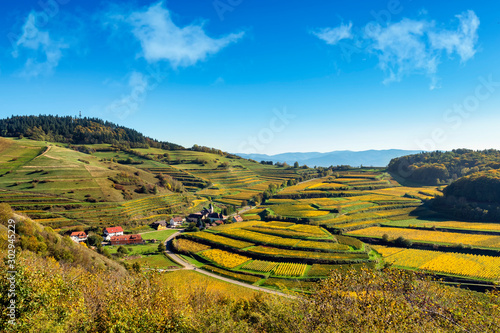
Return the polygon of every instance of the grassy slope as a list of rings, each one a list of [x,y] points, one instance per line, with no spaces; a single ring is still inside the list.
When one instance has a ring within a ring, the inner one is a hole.
[[[124,200],[122,192],[113,188],[110,178],[121,172],[133,173],[139,171],[137,168],[113,163],[100,161],[99,157],[86,154],[65,148],[59,144],[48,143],[29,140],[17,140],[0,138],[0,171],[3,175],[0,179],[0,188],[13,191],[24,191],[57,195],[76,200],[84,200],[86,195],[90,195],[95,199],[115,202]],[[155,184],[154,175],[142,172],[138,176],[144,184]],[[133,192],[133,186],[130,186],[131,192],[135,199],[146,196]],[[38,184],[33,187],[33,180],[39,180]],[[40,155],[45,149],[49,150]]]
[[[86,154],[66,148],[64,144],[42,142],[23,139],[12,139],[0,138],[0,201],[8,202],[16,209],[56,229],[80,225],[86,226],[97,225],[106,226],[143,218],[157,213],[158,218],[166,218],[165,212],[175,213],[175,209],[182,209],[189,206],[193,196],[180,195],[159,187],[160,192],[157,196],[134,192],[138,185],[125,185],[133,200],[125,203],[123,191],[113,188],[113,183],[109,178],[124,172],[135,177],[143,184],[152,186],[158,182],[154,174],[137,168],[133,165],[124,165],[103,160],[98,156]],[[95,203],[84,202],[89,196],[99,202]]]
[[[280,184],[309,170],[285,169],[208,153],[193,151],[167,151],[155,148],[134,150],[143,154],[154,154],[155,160],[138,156],[125,151],[98,151],[90,155],[68,149],[65,144],[36,141],[24,139],[0,138],[0,201],[7,201],[16,209],[56,229],[74,226],[106,226],[110,224],[125,224],[129,221],[135,221],[133,225],[146,224],[156,219],[168,219],[169,215],[201,208],[205,199],[210,198],[223,204],[239,205],[265,190],[271,184]],[[138,185],[124,185],[125,189],[131,197],[125,195],[124,191],[115,189],[109,177],[114,177],[123,172],[136,178],[140,183],[151,187],[158,184],[157,175],[161,173],[171,176],[184,184],[188,192],[182,196],[159,186],[159,195],[137,193]],[[111,148],[108,144],[86,145],[94,149]],[[134,164],[123,165],[115,162],[131,158]],[[95,203],[84,202],[89,196],[99,202]],[[163,154],[169,154],[170,164],[164,158]],[[209,183],[214,184],[209,188],[202,189]],[[75,206],[68,209],[68,204]]]

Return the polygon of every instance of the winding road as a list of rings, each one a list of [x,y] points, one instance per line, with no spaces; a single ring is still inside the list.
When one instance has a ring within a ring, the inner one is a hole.
[[[234,284],[251,289],[289,298],[296,298],[296,296],[291,295],[261,287],[256,286],[245,283],[218,275],[204,270],[196,267],[190,263],[187,262],[182,259],[178,255],[171,251],[171,242],[176,236],[180,234],[180,230],[170,236],[165,240],[166,252],[167,256],[177,263],[183,267],[182,269],[190,270],[194,270],[200,273],[223,281]]]

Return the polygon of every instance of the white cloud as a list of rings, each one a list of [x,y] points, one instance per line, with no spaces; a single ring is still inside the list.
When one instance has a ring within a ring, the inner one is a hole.
[[[28,57],[21,75],[27,77],[36,77],[42,75],[48,75],[52,73],[54,68],[58,66],[59,62],[62,57],[62,49],[67,48],[68,46],[60,42],[55,41],[51,39],[49,32],[39,30],[36,25],[36,13],[32,12],[29,15],[22,29],[22,34],[15,43],[15,48],[12,54],[14,58],[18,58],[21,51],[27,53]]]
[[[365,26],[365,39],[369,41],[367,51],[373,53],[378,56],[379,62],[379,67],[387,73],[387,76],[383,83],[389,83],[395,81],[400,81],[405,75],[416,74],[425,74],[431,77],[433,82],[431,87],[435,86],[438,59],[437,54],[428,48],[425,36],[427,31],[431,28],[431,24],[424,21],[416,21],[407,19],[403,19],[401,22],[390,24],[386,27],[382,27],[378,24],[373,24]]]
[[[450,55],[455,52],[460,56],[462,63],[472,58],[476,52],[475,45],[478,39],[478,35],[477,31],[480,23],[479,19],[473,11],[470,10],[466,12],[456,16],[459,20],[459,26],[456,31],[445,30],[440,32],[429,32],[429,38],[432,47],[436,49],[442,49],[446,50],[447,54]]]
[[[445,52],[449,59],[456,53],[463,63],[471,59],[476,52],[478,36],[477,31],[480,23],[479,19],[473,11],[469,10],[457,16],[460,24],[456,30],[437,29],[435,22],[426,20],[413,20],[405,18],[399,22],[387,24],[383,26],[375,22],[368,23],[363,29],[364,33],[353,37],[351,32],[350,38],[359,37],[362,41],[360,51],[376,55],[378,59],[378,66],[387,74],[383,82],[388,83],[401,80],[403,77],[416,74],[425,75],[431,79],[430,88],[435,89],[439,80],[437,74],[439,65]],[[341,34],[332,32],[331,35],[322,36],[315,34],[329,44],[334,45],[341,39],[336,39]],[[352,31],[350,26],[344,26],[344,30]],[[322,31],[329,32],[342,27]]]
[[[222,85],[225,84],[225,80],[221,77],[218,77],[212,84],[212,86]]]
[[[148,82],[148,78],[140,72],[133,71],[130,75],[128,81],[128,85],[130,89],[129,93],[114,101],[109,105],[107,106],[106,111],[114,114],[121,119],[123,119],[136,112],[139,108],[140,104],[145,98],[147,92],[150,88]]]
[[[203,25],[190,24],[184,27],[178,27],[173,22],[169,11],[163,7],[162,1],[151,6],[145,11],[134,12],[127,20],[133,27],[132,31],[135,37],[140,41],[142,48],[142,56],[149,62],[155,62],[163,60],[169,61],[173,67],[186,66],[194,65],[199,61],[205,60],[208,55],[215,54],[228,45],[239,40],[244,34],[244,32],[230,34],[224,37],[218,38],[211,38],[205,33]]]
[[[341,24],[340,26],[333,28],[324,28],[312,33],[316,36],[330,45],[334,45],[338,43],[341,39],[351,39],[354,37],[351,31],[352,27],[352,21],[347,25]]]

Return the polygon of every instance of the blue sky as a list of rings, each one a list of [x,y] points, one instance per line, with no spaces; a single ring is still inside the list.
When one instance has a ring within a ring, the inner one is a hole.
[[[403,149],[444,150],[463,147],[475,149],[500,148],[499,114],[500,96],[500,4],[484,1],[457,1],[445,4],[433,1],[370,1],[366,0],[340,1],[313,0],[309,1],[189,0],[112,2],[104,1],[48,0],[1,3],[3,18],[0,22],[4,37],[0,39],[0,116],[32,114],[82,115],[101,118],[136,129],[151,137],[190,146],[198,144],[220,148],[229,152],[268,153],[399,148]]]

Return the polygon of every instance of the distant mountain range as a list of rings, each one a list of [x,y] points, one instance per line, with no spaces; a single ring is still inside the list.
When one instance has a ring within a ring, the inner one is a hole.
[[[342,151],[335,151],[323,153],[316,152],[294,153],[284,153],[275,155],[257,154],[252,154],[236,153],[236,155],[249,159],[260,161],[286,162],[291,165],[297,161],[301,165],[306,165],[310,167],[318,166],[327,167],[333,165],[368,166],[383,167],[387,166],[391,159],[412,154],[420,153],[422,151],[410,150],[388,149],[390,150]]]

